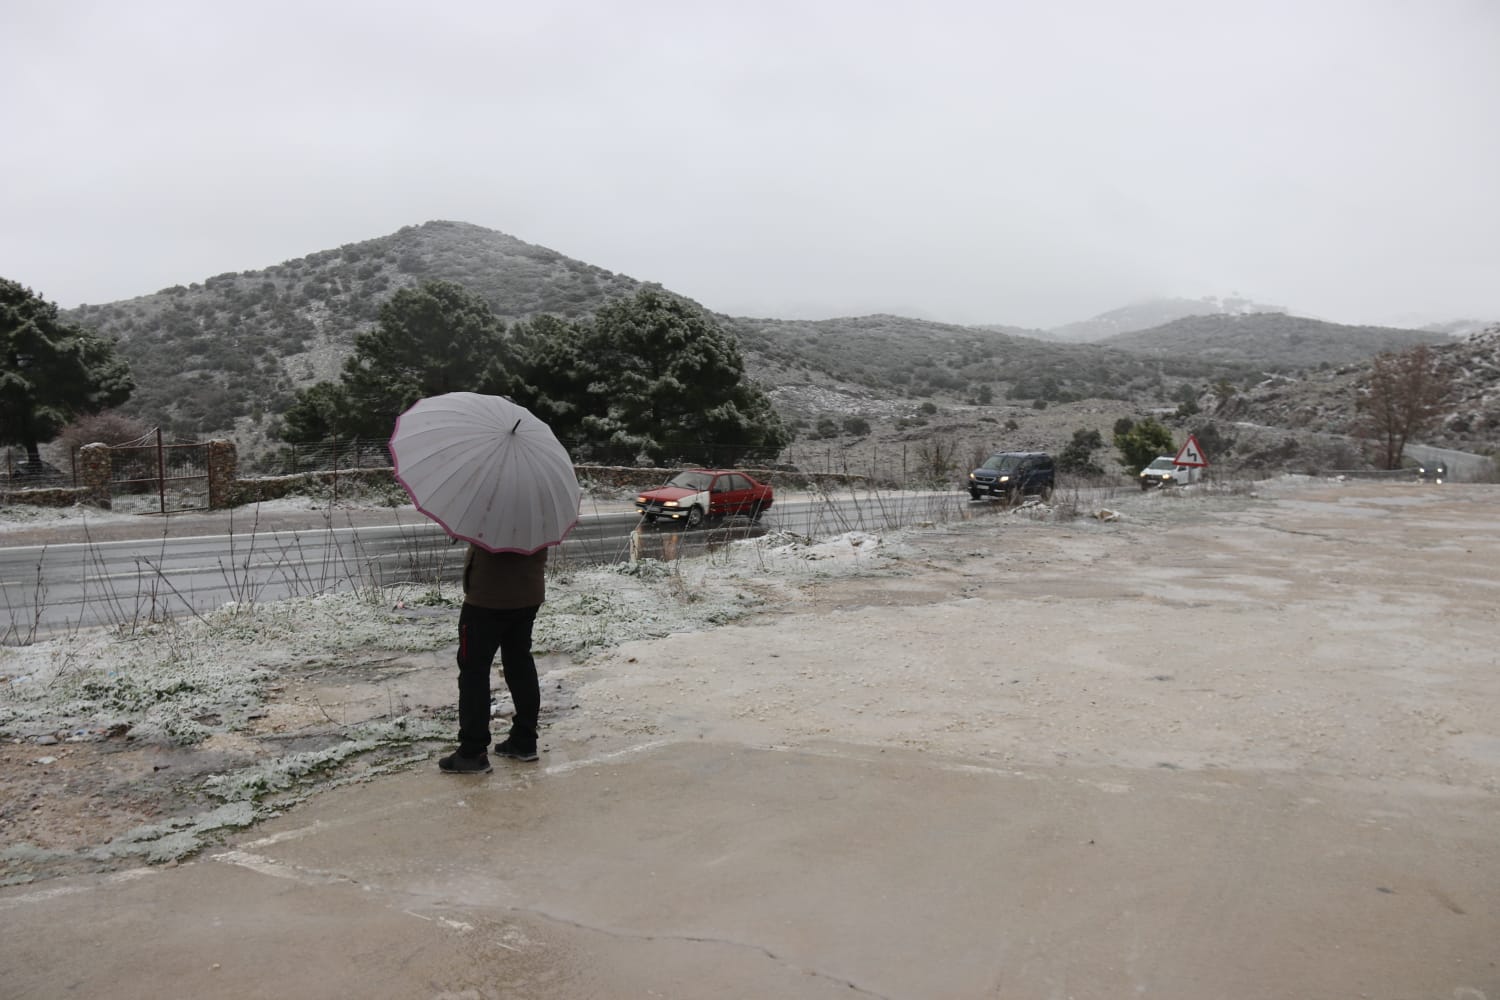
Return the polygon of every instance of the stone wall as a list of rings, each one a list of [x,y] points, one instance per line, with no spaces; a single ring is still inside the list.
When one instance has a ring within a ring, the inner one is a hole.
[[[380,486],[395,484],[392,469],[352,469],[347,470],[300,473],[292,475],[235,480],[225,493],[223,506],[234,506],[271,500],[304,492],[315,486],[337,490],[339,483],[359,483]]]
[[[11,504],[22,504],[40,507],[69,507],[89,501],[88,492],[84,487],[44,487],[12,490],[8,489],[0,489],[0,503]]]
[[[674,468],[606,467],[581,465],[574,468],[581,483],[606,487],[638,490],[661,485],[680,469]],[[855,485],[866,485],[869,481],[867,476],[844,474],[809,474],[791,470],[777,470],[742,467],[741,471],[778,489],[794,490],[815,489],[831,489]]]
[[[17,489],[0,489],[0,502],[45,507],[68,507],[87,502],[108,510],[110,506],[110,470],[109,448],[101,444],[89,444],[80,449],[78,472],[78,480],[83,484],[75,487],[41,487]]]
[[[311,472],[285,476],[239,479],[236,445],[226,440],[207,441],[208,503],[212,510],[271,500],[316,488],[337,490],[339,482],[351,482],[381,487],[395,484],[392,468]],[[67,506],[87,502],[108,510],[110,506],[110,448],[94,443],[80,449],[80,487],[18,490],[0,494],[0,501],[45,506]],[[585,487],[627,490],[638,490],[662,484],[678,470],[672,469],[578,465],[574,471]],[[839,474],[806,474],[794,471],[751,468],[743,470],[780,490],[836,489],[868,484],[865,476]]]

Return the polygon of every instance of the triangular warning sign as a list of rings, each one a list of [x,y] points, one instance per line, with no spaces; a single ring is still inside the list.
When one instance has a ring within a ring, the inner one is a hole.
[[[1185,467],[1205,467],[1209,464],[1194,435],[1189,434],[1187,441],[1173,460],[1175,465]]]

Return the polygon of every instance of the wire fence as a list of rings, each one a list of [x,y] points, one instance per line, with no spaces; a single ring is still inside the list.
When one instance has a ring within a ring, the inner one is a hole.
[[[392,463],[385,438],[333,438],[320,441],[285,444],[250,463],[248,470],[264,475],[292,475],[309,472],[324,472],[363,469],[390,468]]]
[[[0,465],[0,477],[6,485],[18,488],[27,487],[75,487],[79,485],[78,464],[78,453],[76,448],[71,450],[69,467],[65,469],[44,461],[32,464],[26,450],[6,447],[3,454],[3,461]]]
[[[318,441],[285,443],[246,462],[246,471],[264,475],[290,475],[308,472],[322,472],[392,467],[387,438],[332,438]],[[563,445],[579,464],[655,467],[736,467],[740,466],[775,467],[777,463],[763,458],[748,458],[749,449],[743,444],[705,445],[692,441],[668,442],[664,445],[668,453],[679,456],[657,462],[645,460],[643,456],[621,453],[612,455],[608,448],[560,440]]]

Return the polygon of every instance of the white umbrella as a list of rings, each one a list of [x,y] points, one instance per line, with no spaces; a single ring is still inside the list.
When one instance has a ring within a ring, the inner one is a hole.
[[[577,523],[581,494],[571,458],[546,423],[521,406],[503,397],[466,392],[453,392],[420,400],[398,417],[389,445],[397,478],[419,511],[438,523],[449,535],[494,552],[530,553],[561,542]]]

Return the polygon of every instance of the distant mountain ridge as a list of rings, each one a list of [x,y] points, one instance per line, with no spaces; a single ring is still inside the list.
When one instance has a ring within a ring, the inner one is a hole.
[[[1158,327],[1187,317],[1222,315],[1237,316],[1258,313],[1287,313],[1286,307],[1265,305],[1237,296],[1220,297],[1209,296],[1197,299],[1175,298],[1152,299],[1111,310],[1088,319],[1045,330],[1048,338],[1071,342],[1098,342],[1121,334]]]
[[[1453,342],[1445,333],[1380,327],[1344,325],[1279,313],[1250,313],[1185,317],[1151,329],[1120,334],[1101,341],[1102,345],[1138,354],[1166,358],[1187,354],[1205,361],[1226,364],[1244,364],[1279,370],[1306,369],[1364,361],[1384,352],[1404,350],[1422,344],[1435,345]]]
[[[494,230],[461,222],[435,221],[253,271],[229,273],[124,301],[69,310],[67,318],[118,338],[120,351],[132,365],[139,388],[125,411],[186,436],[228,435],[256,448],[299,389],[321,379],[336,379],[358,333],[374,325],[381,304],[399,289],[433,279],[456,281],[485,300],[508,322],[542,312],[577,318],[633,294],[647,282],[593,266]],[[1233,298],[1141,304],[1095,317],[1093,330],[1126,326],[1185,309],[1219,308],[1214,317],[1173,317],[1146,331],[1132,330],[1098,343],[1048,341],[1023,328],[962,326],[887,315],[818,320],[775,320],[714,315],[739,339],[749,375],[771,391],[789,421],[816,421],[828,400],[892,412],[938,403],[969,410],[1007,401],[1030,410],[1087,399],[1158,403],[1222,379],[1249,386],[1269,372],[1358,362],[1397,343],[1437,334],[1401,330],[1399,339],[1344,336],[1355,328],[1292,317]]]

